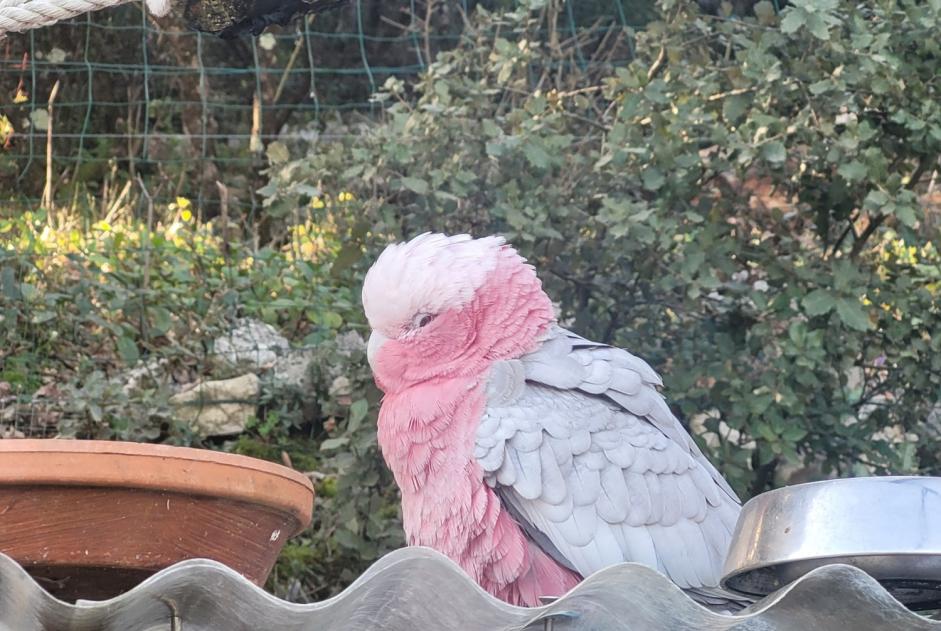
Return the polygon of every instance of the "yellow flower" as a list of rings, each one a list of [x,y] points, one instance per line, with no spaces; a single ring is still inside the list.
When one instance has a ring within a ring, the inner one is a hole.
[[[181,210],[186,210],[191,207],[191,203],[189,199],[185,197],[176,197],[176,203],[177,207]]]
[[[18,88],[13,100],[14,104],[20,104],[29,101],[29,96],[22,88]]]
[[[15,131],[14,127],[6,115],[0,114],[0,144],[4,143],[12,136]]]
[[[184,222],[188,222],[192,220],[192,212],[188,209],[184,209],[181,213],[181,218]]]
[[[343,202],[351,201],[355,198],[351,192],[344,192],[346,191],[338,193],[338,201]]]
[[[319,197],[314,197],[311,201],[312,208],[317,209],[321,209],[325,207],[323,200]]]

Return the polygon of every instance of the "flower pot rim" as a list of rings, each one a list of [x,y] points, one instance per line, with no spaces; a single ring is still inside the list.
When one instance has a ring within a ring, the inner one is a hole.
[[[154,444],[113,441],[58,439],[0,439],[0,487],[15,485],[128,488],[220,498],[254,504],[292,515],[299,524],[292,536],[307,527],[312,519],[314,488],[307,476],[287,467],[252,457],[201,449]]]

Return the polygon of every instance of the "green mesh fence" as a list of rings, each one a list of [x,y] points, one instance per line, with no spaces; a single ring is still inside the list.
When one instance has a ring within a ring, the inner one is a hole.
[[[357,0],[338,12],[296,20],[290,27],[272,28],[261,37],[227,41],[192,31],[177,17],[153,20],[137,2],[22,34],[12,34],[0,46],[0,195],[7,210],[38,208],[46,181],[46,149],[52,150],[52,188],[56,205],[79,209],[116,198],[128,181],[141,184],[156,203],[166,203],[180,195],[192,198],[200,210],[219,204],[215,182],[222,179],[235,193],[231,203],[244,210],[257,207],[254,190],[263,184],[263,146],[273,138],[307,138],[333,116],[354,110],[367,114],[376,106],[368,98],[389,76],[406,77],[418,74],[439,50],[454,46],[460,37],[465,15],[477,7],[472,0],[423,3],[413,0],[396,3]],[[594,0],[566,4],[556,30],[567,37],[586,27],[618,29],[641,24],[650,17],[651,3],[626,0]],[[51,136],[47,101],[56,82],[60,83],[52,108]],[[593,62],[577,50],[574,62],[588,66]]]

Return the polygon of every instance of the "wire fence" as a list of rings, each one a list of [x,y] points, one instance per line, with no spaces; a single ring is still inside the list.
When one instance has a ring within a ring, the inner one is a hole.
[[[246,235],[267,218],[257,191],[267,183],[265,146],[271,141],[342,140],[359,127],[339,123],[381,115],[380,104],[370,98],[389,77],[407,79],[423,71],[438,53],[473,35],[466,27],[476,0],[406,0],[398,6],[376,0],[357,0],[339,12],[297,19],[290,26],[271,28],[260,37],[225,40],[189,29],[179,17],[154,20],[138,2],[0,40],[0,333],[0,437],[71,435],[167,440],[169,420],[215,413],[231,418],[235,404],[244,418],[283,418],[301,426],[315,390],[305,386],[306,398],[295,407],[228,369],[221,372],[248,390],[235,392],[224,378],[204,393],[190,387],[219,372],[209,348],[219,351],[238,316],[261,317],[265,309],[277,307],[280,329],[297,348],[290,350],[285,336],[270,350],[264,340],[281,335],[257,321],[242,333],[242,352],[270,355],[272,367],[254,369],[280,384],[297,382],[297,367],[312,363],[308,346],[336,305],[347,301],[341,287],[328,296],[306,273],[309,265],[278,255],[242,277],[243,260],[228,257],[228,230],[216,235],[201,221],[222,214],[240,222]],[[589,0],[552,7],[554,19],[531,31],[569,52],[546,63],[567,64],[579,72],[629,62],[631,49],[630,31],[650,17],[652,3],[647,0]],[[161,247],[129,226],[89,230],[117,207],[133,218],[146,218],[147,199],[168,209],[181,196],[194,213],[193,232],[180,247],[163,231]],[[71,227],[49,236],[47,222],[34,215],[23,238],[6,218],[43,208],[88,221],[70,243]],[[328,375],[320,390],[333,388],[337,375]],[[36,239],[49,239],[50,250],[32,246]],[[531,68],[534,85],[545,68]],[[311,305],[321,305],[326,313],[310,315]],[[259,256],[257,241],[243,251]],[[217,256],[226,258],[223,268],[214,267]]]
[[[359,0],[334,13],[298,19],[289,27],[274,27],[258,38],[225,40],[191,30],[177,17],[154,20],[138,2],[29,32],[11,35],[0,44],[0,195],[7,210],[35,209],[45,203],[81,210],[111,201],[126,181],[143,183],[156,203],[168,203],[180,195],[193,199],[196,207],[209,213],[220,203],[214,182],[224,179],[231,195],[226,203],[253,214],[258,203],[253,190],[263,185],[264,145],[274,138],[308,140],[333,117],[376,111],[370,96],[391,76],[402,78],[419,74],[440,50],[452,48],[460,39],[466,16],[478,6],[474,0],[448,2],[411,0],[395,5],[377,0]],[[651,2],[600,0],[566,5],[556,31],[574,37],[582,27],[619,29],[636,26],[650,18]],[[574,61],[582,66],[593,63],[578,48]]]

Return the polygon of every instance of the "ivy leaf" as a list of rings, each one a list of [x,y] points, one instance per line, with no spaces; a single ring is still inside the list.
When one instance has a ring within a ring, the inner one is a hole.
[[[347,427],[349,432],[355,432],[360,427],[368,412],[368,401],[364,399],[355,400],[350,407],[350,414]]]
[[[767,26],[773,24],[777,16],[774,6],[769,0],[762,0],[753,5],[753,10],[758,21],[762,24]]]
[[[811,316],[818,316],[827,313],[833,309],[836,303],[834,298],[828,291],[821,289],[817,289],[806,295],[802,301],[802,305],[806,313]]]
[[[790,34],[795,32],[806,23],[807,15],[804,11],[792,8],[786,12],[781,23],[781,31],[787,34]]]
[[[905,226],[912,227],[917,223],[917,219],[916,210],[907,204],[900,204],[896,205],[893,213]]]
[[[335,438],[329,438],[323,441],[320,446],[321,451],[328,451],[337,449],[346,445],[349,441],[349,437],[339,437]]]
[[[133,340],[126,336],[122,335],[117,338],[117,349],[120,356],[125,363],[129,365],[133,365],[138,361],[140,356],[138,348]]]
[[[822,15],[814,13],[807,16],[806,24],[811,34],[816,38],[824,41],[829,40],[830,36],[829,28]]]
[[[772,141],[763,145],[761,149],[761,156],[767,161],[773,163],[782,163],[787,157],[787,153],[784,144],[779,141]]]
[[[840,298],[835,302],[836,310],[842,322],[850,328],[861,331],[869,330],[871,324],[868,315],[859,301],[854,299]]]
[[[348,240],[341,248],[333,262],[331,269],[331,273],[335,278],[343,272],[351,268],[358,261],[362,258],[363,254],[362,247],[358,244]]]
[[[760,437],[770,443],[777,442],[778,437],[770,426],[766,422],[757,421],[753,427],[753,431]]]
[[[43,131],[47,129],[49,124],[49,112],[45,109],[36,109],[29,116],[31,123],[36,130]]]
[[[749,108],[754,99],[749,95],[734,95],[723,99],[722,114],[726,121],[732,124],[736,124],[742,117]]]
[[[550,155],[539,145],[531,142],[523,145],[523,150],[524,154],[531,165],[537,168],[547,168],[550,164]]]
[[[272,141],[267,148],[267,157],[272,165],[277,165],[285,163],[290,159],[290,154],[286,145],[279,141]]]
[[[848,181],[853,182],[859,181],[866,177],[868,171],[865,165],[857,160],[854,160],[850,162],[842,165],[838,169],[838,173]]]
[[[789,426],[781,432],[781,438],[792,444],[804,438],[808,433],[806,429],[802,427],[793,425]]]
[[[153,307],[148,307],[148,311],[152,320],[153,333],[158,336],[164,335],[168,332],[172,325],[172,320],[170,311],[166,308],[158,306]]]
[[[661,171],[657,168],[652,166],[645,170],[642,177],[644,187],[648,190],[655,191],[661,188],[665,183],[665,177]]]
[[[420,195],[424,195],[428,193],[429,189],[428,183],[422,179],[414,177],[403,177],[401,180],[402,185],[414,192]]]

